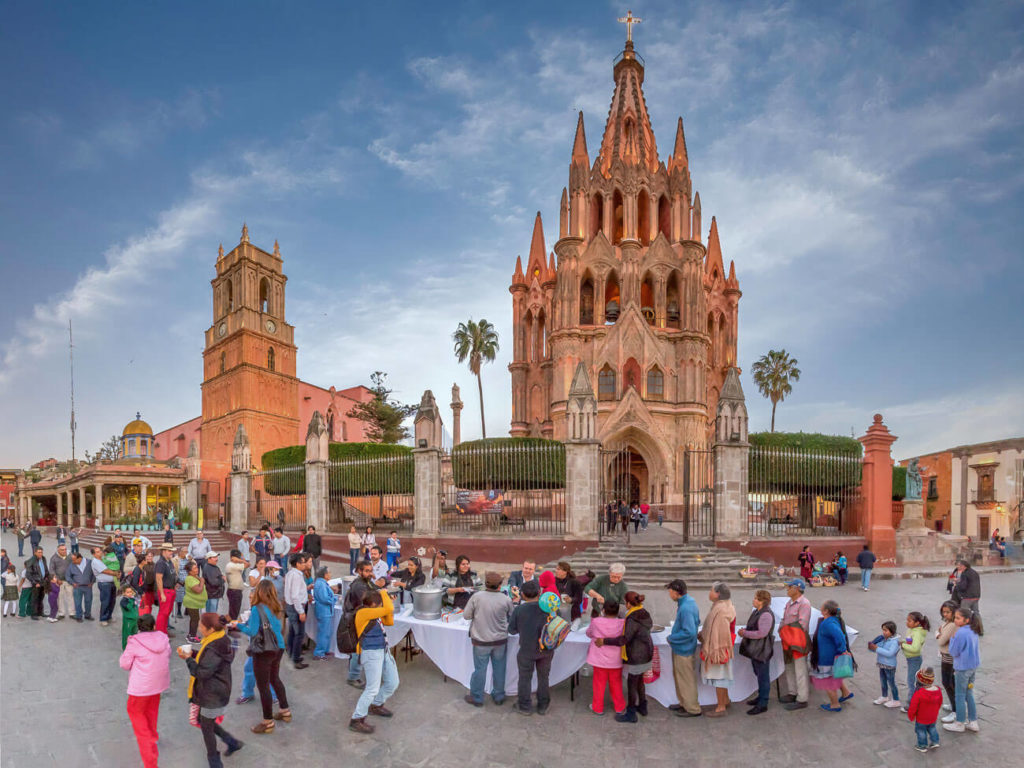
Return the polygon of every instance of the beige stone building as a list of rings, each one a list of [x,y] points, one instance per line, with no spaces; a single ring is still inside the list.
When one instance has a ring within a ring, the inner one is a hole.
[[[684,450],[709,448],[717,402],[729,368],[736,364],[739,287],[733,264],[725,271],[716,222],[712,219],[706,243],[703,239],[701,201],[692,184],[682,119],[678,121],[673,153],[661,161],[643,93],[644,63],[629,40],[614,64],[614,93],[597,157],[589,155],[582,112],[578,121],[569,170],[569,185],[562,190],[558,239],[551,254],[546,250],[540,213],[536,217],[526,268],[518,258],[511,286],[514,326],[511,435],[567,439],[567,397],[577,365],[582,361],[596,387],[598,400],[597,437],[605,445],[628,449],[631,497],[669,507],[681,502]]]
[[[955,447],[951,449],[952,457],[951,490],[952,503],[950,528],[952,533],[969,536],[979,541],[986,541],[997,528],[1008,540],[1023,527],[1021,509],[1024,498],[1024,437]]]

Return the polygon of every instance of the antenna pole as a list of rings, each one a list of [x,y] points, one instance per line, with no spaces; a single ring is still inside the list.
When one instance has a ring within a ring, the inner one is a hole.
[[[70,421],[71,443],[71,458],[74,463],[75,460],[75,436],[76,426],[74,402],[74,384],[73,361],[73,344],[72,325],[69,317],[69,352],[70,374],[71,415]]]

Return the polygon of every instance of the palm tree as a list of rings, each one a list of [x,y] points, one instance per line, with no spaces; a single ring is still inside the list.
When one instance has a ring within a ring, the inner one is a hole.
[[[476,323],[471,319],[465,323],[460,323],[453,335],[454,351],[459,363],[465,362],[468,358],[470,371],[477,376],[480,402],[482,436],[486,439],[481,371],[481,367],[484,362],[493,362],[499,349],[498,335],[493,325],[484,319]]]
[[[774,433],[776,405],[792,392],[792,382],[799,381],[800,371],[797,367],[797,360],[793,358],[784,350],[771,350],[752,365],[753,379],[762,395],[771,400],[772,404],[771,431]]]

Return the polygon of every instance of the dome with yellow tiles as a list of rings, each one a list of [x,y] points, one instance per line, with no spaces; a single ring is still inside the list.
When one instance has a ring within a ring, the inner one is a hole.
[[[135,435],[153,435],[151,426],[145,421],[141,420],[141,414],[137,411],[136,419],[128,423],[122,432],[122,436]]]

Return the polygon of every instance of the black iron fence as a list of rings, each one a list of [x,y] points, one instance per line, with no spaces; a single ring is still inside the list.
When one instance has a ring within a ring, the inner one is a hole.
[[[716,532],[715,519],[714,490],[715,476],[713,451],[709,449],[685,449],[683,456],[682,477],[683,485],[682,526],[683,540],[688,543],[690,539],[714,539]]]
[[[639,492],[639,486],[631,472],[633,457],[631,452],[627,446],[608,446],[601,449],[602,488],[602,508],[596,512],[599,516],[598,525],[600,539],[605,540],[620,539],[629,542],[631,529],[627,512],[629,506]]]
[[[783,448],[752,446],[750,450],[748,484],[748,532],[750,536],[771,537],[852,535],[861,534],[862,498],[861,491],[862,459],[858,456]]]
[[[412,530],[414,521],[413,493],[414,487],[414,457],[409,454],[336,461],[328,462],[328,526],[336,530],[347,530],[353,523],[361,533],[367,527]]]
[[[274,527],[280,526],[289,529],[305,528],[307,522],[306,509],[305,466],[277,468],[253,473],[252,484],[246,517],[247,529],[254,530],[266,523]]]
[[[440,531],[444,534],[500,534],[508,536],[561,535],[565,532],[565,445],[552,441],[525,445],[504,444],[456,447],[450,455],[450,470],[442,472]]]

